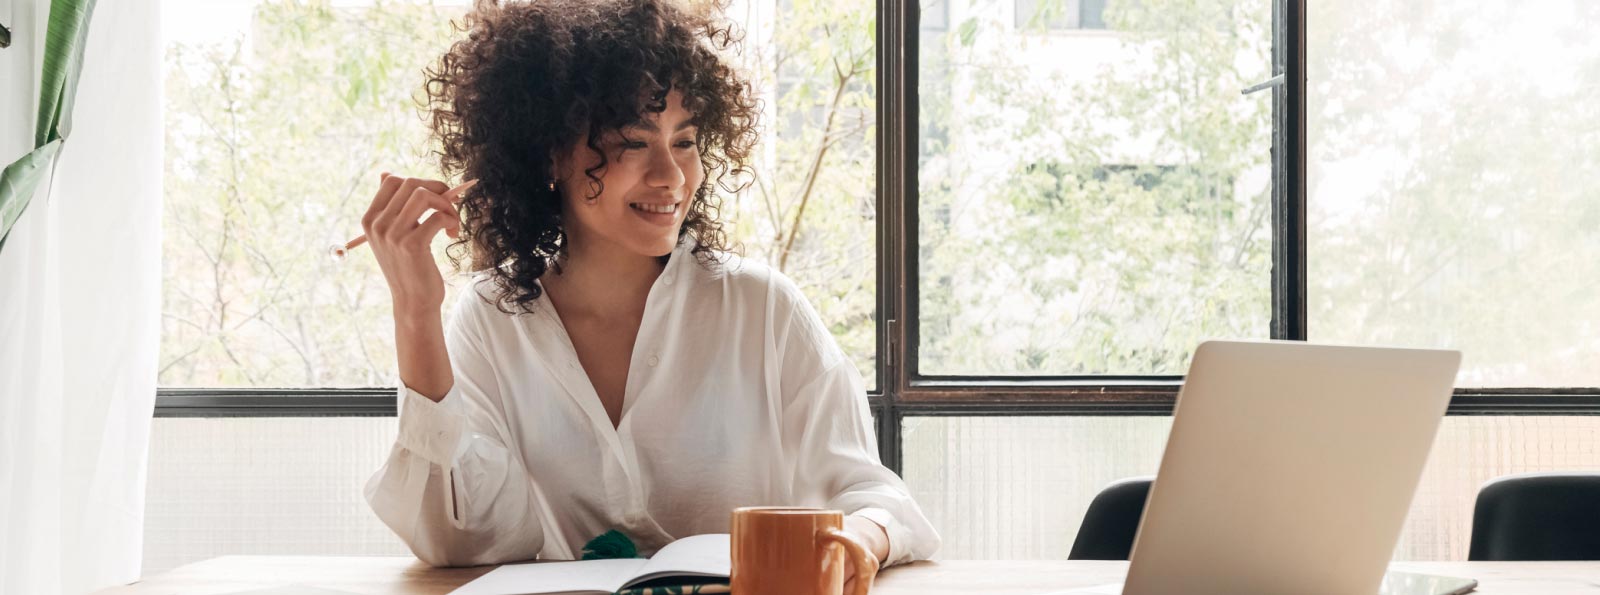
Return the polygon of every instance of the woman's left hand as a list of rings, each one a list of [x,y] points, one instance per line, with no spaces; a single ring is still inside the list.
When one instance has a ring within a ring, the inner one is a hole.
[[[888,555],[888,538],[883,528],[874,522],[864,517],[852,515],[845,515],[843,530],[867,547],[870,553],[875,556],[881,565]],[[856,576],[855,564],[846,563],[844,571],[843,595],[850,595],[854,592]]]

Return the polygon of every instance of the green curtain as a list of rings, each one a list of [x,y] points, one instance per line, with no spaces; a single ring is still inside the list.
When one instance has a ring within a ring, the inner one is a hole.
[[[83,51],[95,0],[52,0],[47,26],[38,115],[33,150],[8,166],[0,174],[0,251],[12,227],[29,203],[43,175],[50,167],[69,133],[72,108],[83,58]]]

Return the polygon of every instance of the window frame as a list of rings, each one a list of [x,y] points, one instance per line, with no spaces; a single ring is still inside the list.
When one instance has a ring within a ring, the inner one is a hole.
[[[877,242],[876,389],[866,395],[877,426],[881,461],[898,474],[902,468],[901,422],[909,417],[992,416],[1171,416],[1183,376],[943,376],[918,373],[918,198],[917,193],[919,0],[879,0],[877,20]],[[1305,31],[1306,0],[1273,0],[1274,74],[1284,76],[1285,83],[1274,87],[1272,259],[1270,339],[1305,341],[1307,337]],[[396,388],[247,389],[158,388],[154,417],[249,417],[396,416]],[[1600,415],[1600,387],[1457,388],[1445,415]]]

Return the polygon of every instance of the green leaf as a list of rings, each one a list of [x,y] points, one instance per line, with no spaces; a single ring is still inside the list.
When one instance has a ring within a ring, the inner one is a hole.
[[[976,18],[967,18],[959,27],[958,33],[962,47],[971,47],[975,41],[977,30],[977,22]]]
[[[629,558],[640,557],[634,543],[624,534],[616,530],[610,530],[585,544],[582,553],[582,560]]]
[[[65,131],[69,131],[72,107],[81,67],[89,22],[96,0],[52,0],[48,21],[44,62],[42,72],[39,114],[35,134],[35,147],[66,136]]]
[[[4,241],[15,222],[26,208],[40,181],[62,145],[62,141],[58,139],[37,148],[6,167],[0,175],[0,246],[4,246]]]
[[[70,128],[72,107],[82,63],[82,55],[95,0],[53,0],[47,24],[45,54],[42,70],[39,110],[35,133],[34,150],[6,167],[0,177],[0,249],[11,228],[32,199],[40,179],[49,168]]]

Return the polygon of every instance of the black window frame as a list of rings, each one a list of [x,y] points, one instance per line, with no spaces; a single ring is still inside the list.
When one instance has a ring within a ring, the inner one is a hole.
[[[918,372],[918,197],[917,193],[919,0],[880,0],[878,4],[877,61],[877,217],[878,265],[876,389],[866,395],[877,425],[881,460],[897,473],[902,469],[901,423],[908,417],[993,416],[1171,416],[1182,376],[936,376]],[[1306,0],[1273,0],[1274,75],[1282,75],[1285,82],[1273,88],[1273,255],[1270,339],[1305,341],[1307,337],[1305,37]],[[395,417],[396,388],[216,389],[200,388],[157,388],[155,417]],[[1558,388],[1456,388],[1446,415],[1600,415],[1600,387]]]

